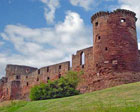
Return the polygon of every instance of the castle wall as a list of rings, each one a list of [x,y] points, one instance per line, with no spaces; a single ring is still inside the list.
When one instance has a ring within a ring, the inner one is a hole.
[[[76,53],[77,54],[73,56],[73,64],[79,63],[79,64],[75,65],[73,68],[74,71],[81,71],[81,69],[84,73],[81,78],[82,79],[80,83],[79,84],[77,89],[80,90],[81,93],[90,92],[103,89],[106,88],[107,88],[119,85],[124,84],[135,82],[136,82],[140,81],[140,72],[134,71],[115,71],[109,70],[106,68],[103,69],[105,70],[100,71],[100,73],[96,71],[96,68],[94,68],[93,63],[92,55],[91,56],[91,58],[84,58],[87,59],[88,64],[86,66],[86,62],[85,65],[87,69],[82,68],[82,65],[80,65],[80,54],[85,50],[89,51],[88,52],[88,53],[92,54],[92,49],[93,48],[87,48],[87,49],[81,50]],[[139,64],[140,62],[140,52],[139,54]]]
[[[47,83],[49,79],[50,81],[55,80],[65,75],[65,73],[69,71],[70,69],[70,62],[68,61],[66,62],[65,62],[49,66],[44,67],[39,69],[31,67],[24,66],[18,65],[8,65],[6,69],[6,73],[8,77],[5,82],[5,78],[3,78],[0,82],[0,91],[1,89],[0,95],[0,99],[5,100],[7,100],[12,99],[10,100],[17,99],[25,99],[29,100],[29,96],[30,90],[33,86],[38,85],[41,83]],[[27,71],[28,69],[28,73]],[[10,71],[10,75],[9,73]]]
[[[0,81],[0,101],[7,100],[8,99],[9,101],[10,97],[9,91],[10,89],[10,84],[8,82],[8,78],[7,77],[3,77]]]
[[[72,70],[73,70],[76,71],[74,70],[79,71],[84,70],[85,71],[86,70],[87,71],[90,67],[91,66],[93,65],[93,47],[91,47],[77,51],[76,55],[72,55]],[[82,53],[84,56],[84,60],[82,60]],[[84,61],[84,64],[82,64],[82,61]]]
[[[26,97],[26,99],[29,94],[31,87],[32,87],[41,83],[47,83],[49,79],[50,80],[52,81],[57,79],[60,78],[60,77],[66,75],[64,74],[70,70],[70,62],[68,61],[66,62],[65,62],[49,66],[44,67],[39,69],[34,72],[31,73],[31,74],[23,76],[21,80],[21,82],[22,86],[21,84],[22,92],[22,97]]]
[[[77,51],[75,55],[72,55],[72,70],[75,71],[79,71],[77,72],[82,71],[83,71],[84,74],[81,76],[82,81],[80,82],[77,88],[79,90],[80,90],[81,93],[83,93],[87,92],[88,86],[88,85],[93,79],[92,80],[90,76],[93,74],[94,74],[93,61],[93,47],[90,47],[88,48]],[[85,56],[84,55],[84,60],[82,60],[82,56],[83,52]],[[84,65],[83,63],[82,65],[82,61],[85,61]]]

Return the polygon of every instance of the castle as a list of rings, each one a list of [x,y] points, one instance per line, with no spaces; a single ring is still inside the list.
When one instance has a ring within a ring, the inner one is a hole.
[[[135,24],[137,20],[135,13],[131,11],[122,9],[118,9],[112,12],[99,12],[95,14],[91,17],[91,22],[93,25],[93,41],[94,45],[91,47],[77,51],[75,55],[72,55],[72,67],[70,67],[70,63],[69,61],[41,68],[40,69],[27,66],[15,65],[7,65],[6,70],[6,77],[3,77],[0,81],[0,101],[6,100],[25,99],[29,99],[30,88],[43,82],[46,83],[50,80],[55,80],[66,74],[69,70],[78,71],[84,71],[84,74],[81,76],[84,80],[80,82],[77,88],[81,91],[81,93],[89,92],[110,87],[128,83],[140,81],[140,52],[138,49],[137,41],[136,26]]]

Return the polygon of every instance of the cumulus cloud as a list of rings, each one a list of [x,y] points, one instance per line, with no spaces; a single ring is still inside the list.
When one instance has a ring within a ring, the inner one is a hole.
[[[120,4],[120,8],[131,10],[135,12],[138,19],[137,24],[138,31],[138,35],[140,35],[140,7],[139,3],[140,5],[140,0],[118,0]]]
[[[59,1],[60,0],[40,0],[41,2],[45,4],[44,12],[45,10],[44,14],[45,18],[47,22],[47,23],[51,24],[54,23],[55,16],[55,12],[58,7],[60,6]]]
[[[75,6],[79,6],[84,8],[86,10],[90,10],[92,5],[92,7],[96,4],[95,0],[70,0],[70,3]]]
[[[34,29],[23,25],[7,25],[4,30],[4,32],[1,32],[0,35],[4,40],[10,43],[15,47],[13,48],[16,53],[11,54],[10,52],[0,53],[0,65],[3,70],[1,71],[5,71],[4,70],[5,65],[9,63],[16,64],[28,65],[38,67],[40,67],[68,60],[70,60],[71,55],[77,51],[79,49],[81,49],[89,46],[92,45],[92,29],[85,25],[82,18],[80,18],[79,14],[69,11],[66,14],[65,20],[62,22],[60,22],[53,27],[49,28],[38,28]]]

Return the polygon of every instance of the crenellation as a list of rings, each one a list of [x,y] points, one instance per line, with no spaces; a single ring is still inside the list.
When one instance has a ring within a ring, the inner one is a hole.
[[[91,18],[91,23],[93,23],[93,21],[97,18],[102,17],[100,16],[105,16],[117,14],[118,16],[118,14],[122,14],[130,16],[135,17],[135,22],[136,20],[137,22],[137,18],[134,16],[136,16],[136,13],[133,12],[129,10],[123,9],[116,9],[118,10],[114,10],[113,12],[106,11],[108,12],[102,11],[98,12],[94,14]]]

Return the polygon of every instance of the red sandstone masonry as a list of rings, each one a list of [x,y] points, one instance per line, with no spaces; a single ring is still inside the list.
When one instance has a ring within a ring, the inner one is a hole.
[[[75,55],[72,55],[72,71],[82,71],[85,73],[81,77],[82,79],[77,88],[82,93],[89,92],[102,89],[119,85],[129,83],[140,81],[140,51],[138,50],[135,21],[137,20],[134,12],[126,10],[119,9],[112,12],[99,12],[93,15],[91,19],[93,26],[93,40],[94,46],[84,49],[77,51]],[[0,101],[6,100],[23,99],[29,100],[29,94],[31,87],[32,87],[41,83],[47,83],[48,80],[55,80],[61,77],[66,75],[64,74],[70,70],[70,61],[65,62],[50,66],[48,66],[38,69],[33,67],[14,65],[7,65],[6,70],[6,76],[0,80]],[[82,59],[82,55],[85,56],[84,60]],[[83,64],[83,60],[85,63]]]
[[[30,74],[26,76],[25,75],[21,81],[22,85],[22,93],[21,93],[24,98],[28,99],[29,91],[30,93],[30,88],[41,83],[47,83],[49,79],[50,80],[55,80],[62,76],[64,76],[66,72],[68,72],[70,69],[70,62],[69,61],[61,63],[54,65],[48,66],[41,68]]]
[[[93,65],[93,47],[91,47],[77,51],[76,55],[72,55],[72,70],[80,71],[83,70],[88,70],[89,67]],[[84,54],[85,58],[85,60],[84,59],[83,61],[85,61],[85,64],[83,66],[82,63],[82,54]]]
[[[118,85],[127,83],[140,81],[140,67],[138,47],[137,43],[136,28],[135,24],[136,20],[135,13],[127,10],[120,10],[120,9],[113,12],[101,12],[97,13],[92,16],[91,21],[93,25],[93,42],[94,46],[93,47],[93,68],[90,72],[86,72],[86,76],[84,77],[85,81],[84,86],[86,87],[84,91],[89,92],[96,90],[102,89]]]
[[[29,94],[31,87],[32,87],[41,83],[47,83],[49,79],[50,80],[55,80],[65,75],[65,73],[69,71],[70,69],[70,62],[68,61],[66,62],[65,62],[49,66],[44,67],[39,69],[31,67],[26,66],[14,65],[8,65],[6,69],[7,79],[6,77],[0,80],[0,99],[1,101],[6,100],[23,99],[29,100]]]
[[[15,65],[9,64],[8,66],[7,64],[6,71],[6,75],[7,77],[15,75],[24,75],[22,74],[26,75],[31,73],[35,71],[36,70],[38,69],[36,68],[27,66],[19,65]]]
[[[84,71],[84,75],[83,73],[82,78],[83,79],[86,81],[82,81],[81,83],[79,83],[77,90],[78,89],[82,92],[80,93],[85,93],[87,91],[88,85],[89,82],[87,81],[90,81],[89,75],[93,74],[93,68],[94,70],[93,65],[93,47],[91,47],[77,51],[76,55],[73,55],[72,58],[72,70],[75,71]],[[84,53],[85,57],[85,60],[82,61],[85,61],[85,64],[83,65],[81,64],[82,60],[82,53]],[[89,80],[86,80],[87,79]]]
[[[139,65],[138,56],[138,49],[136,33],[136,28],[135,24],[136,20],[135,15],[133,12],[122,10],[117,10],[117,11],[110,13],[109,13],[102,15],[102,13],[96,14],[92,17],[93,29],[94,34],[93,39],[94,46],[93,49],[94,65],[99,73],[101,67],[107,67],[112,69],[121,70],[131,70],[129,71],[139,70],[139,68],[138,63]],[[112,64],[116,62],[117,64]],[[98,18],[97,16],[98,14]]]

